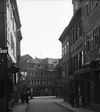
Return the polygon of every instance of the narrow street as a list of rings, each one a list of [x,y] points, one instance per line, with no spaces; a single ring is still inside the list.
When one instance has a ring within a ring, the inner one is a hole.
[[[56,102],[58,102],[62,100],[60,99],[54,98],[50,97],[52,98],[48,97],[37,97],[29,101],[29,103],[28,112],[72,112],[62,107],[57,105]]]

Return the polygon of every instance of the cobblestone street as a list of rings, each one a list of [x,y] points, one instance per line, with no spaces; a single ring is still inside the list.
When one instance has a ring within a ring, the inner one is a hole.
[[[32,111],[37,112],[73,112],[71,111],[66,109],[56,104],[55,102],[60,102],[61,100],[62,99],[51,98],[47,97],[49,98],[45,97],[39,97],[35,98],[31,100],[28,108],[28,112],[34,112]]]

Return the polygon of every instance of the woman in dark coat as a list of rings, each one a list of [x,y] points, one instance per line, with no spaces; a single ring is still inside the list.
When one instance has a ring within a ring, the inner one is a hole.
[[[30,94],[30,89],[27,87],[25,91],[25,99],[26,103],[28,103]]]
[[[23,89],[21,92],[20,99],[21,99],[21,103],[24,103],[25,97],[25,93]]]

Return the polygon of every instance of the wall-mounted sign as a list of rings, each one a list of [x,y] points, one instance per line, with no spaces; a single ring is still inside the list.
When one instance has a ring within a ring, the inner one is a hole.
[[[0,47],[0,54],[4,54],[8,53],[7,49],[1,49]]]

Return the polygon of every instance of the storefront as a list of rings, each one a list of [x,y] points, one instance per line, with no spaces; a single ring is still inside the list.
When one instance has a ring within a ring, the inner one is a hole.
[[[85,106],[93,104],[100,104],[100,69],[99,67],[95,69],[91,68],[90,65],[88,65],[86,66],[80,70],[77,71],[74,75],[74,85],[75,93],[75,97],[78,97],[79,103],[79,105]]]

